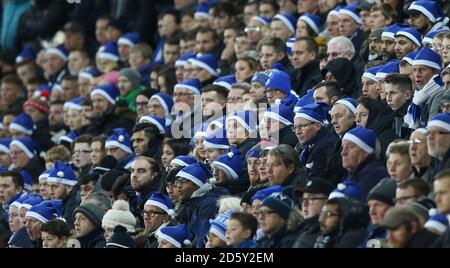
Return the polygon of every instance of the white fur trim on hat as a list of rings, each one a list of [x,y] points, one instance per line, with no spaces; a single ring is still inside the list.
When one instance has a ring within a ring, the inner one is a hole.
[[[213,84],[221,86],[225,88],[229,91],[230,91],[232,87],[231,84],[224,81],[220,81],[218,82],[214,82]]]
[[[292,125],[292,122],[291,122],[278,114],[271,111],[267,111],[264,113],[264,117],[270,118],[278,121],[284,124],[284,125],[288,126]]]
[[[103,52],[99,52],[96,54],[96,58],[101,59],[109,60],[117,62],[118,60],[119,62],[119,57],[116,55],[111,53]]]
[[[350,16],[357,24],[361,24],[361,18],[351,11],[346,9],[340,9],[339,12],[339,14],[344,14]]]
[[[422,65],[430,67],[436,69],[440,70],[441,68],[442,67],[438,64],[432,61],[426,60],[414,60],[413,62],[413,66],[416,65]]]
[[[209,232],[210,232],[214,234],[220,239],[225,242],[226,242],[226,237],[224,233],[220,230],[218,229],[213,225],[211,225]]]
[[[174,160],[171,160],[170,164],[177,164],[177,165],[185,167],[189,165],[188,164],[180,159],[176,158],[172,159]],[[149,202],[148,200],[147,202]],[[147,206],[147,203],[146,204]]]
[[[166,205],[160,202],[158,202],[154,200],[147,200],[145,204],[145,206],[147,206],[152,205],[157,207],[161,209],[167,213],[168,213],[169,209]]]
[[[121,149],[126,152],[131,154],[132,152],[131,148],[130,148],[123,144],[119,142],[114,140],[110,140],[105,142],[105,148],[107,149],[112,147],[116,147]]]
[[[335,191],[331,193],[330,194],[328,198],[329,199],[338,198],[345,197],[345,195],[341,192]]]
[[[31,217],[36,219],[43,223],[45,223],[49,221],[46,218],[39,214],[35,212],[31,211],[27,211],[26,216],[27,217]]]
[[[295,29],[291,22],[290,22],[288,18],[281,14],[278,14],[274,16],[274,19],[278,19],[283,22],[283,24],[288,28],[290,32],[294,34],[295,33]]]
[[[182,248],[182,245],[177,241],[171,237],[163,233],[159,230],[158,230],[155,235],[159,238],[163,239],[174,245],[174,246],[178,248]]]
[[[30,159],[34,157],[34,155],[23,143],[18,140],[13,140],[10,145],[10,147],[13,145],[15,145],[19,147],[22,151],[24,151],[28,158],[30,158]]]
[[[321,124],[322,126],[324,123],[319,121],[312,117],[304,113],[297,113],[295,116],[295,118],[303,118],[312,122]]]
[[[350,102],[346,100],[342,99],[339,100],[335,102],[337,103],[334,104],[341,104],[345,106],[354,114],[356,114],[356,107],[354,107],[354,105]]]
[[[319,34],[319,29],[313,20],[312,20],[307,16],[304,15],[299,18],[299,19],[304,21],[313,29],[316,34]]]
[[[120,39],[119,37],[118,44],[119,45],[126,45],[130,47],[133,47],[135,44],[130,40],[126,38],[121,37]]]
[[[385,79],[388,74],[388,73],[381,72],[377,72],[376,75],[377,80],[380,80]]]
[[[33,131],[31,130],[26,129],[26,128],[19,124],[15,123],[11,123],[9,128],[20,132],[30,136],[30,134],[31,136]]]
[[[393,39],[395,39],[395,34],[392,32],[387,32],[385,31],[383,32],[381,37],[387,37]]]
[[[218,76],[217,70],[215,70],[205,63],[193,58],[192,58],[188,60],[193,66],[199,67],[207,71],[214,76]]]
[[[152,95],[151,99],[150,97],[150,102],[153,99],[155,99],[159,101],[164,111],[165,115],[170,114],[171,112],[171,110],[170,112],[166,103],[163,98],[157,95]]]
[[[121,248],[130,248],[128,247],[120,244],[114,243],[109,242],[105,244],[107,245],[105,246],[115,246]]]
[[[179,171],[176,176],[177,177],[181,177],[189,180],[195,184],[200,187],[201,187],[205,184],[202,181],[195,177],[190,174],[183,171]]]
[[[438,127],[450,132],[450,124],[447,123],[443,121],[439,120],[430,120],[427,125],[427,129],[428,128],[432,126]]]
[[[195,12],[194,15],[194,17],[209,18],[209,14],[205,12]]]
[[[161,125],[160,122],[159,122],[153,118],[149,116],[142,116],[139,121],[140,123],[144,122],[148,122],[154,124],[159,129],[161,134],[165,134],[166,132],[164,126]]]
[[[362,76],[363,77],[370,79],[374,81],[377,81],[377,79],[376,75],[371,74],[373,73],[368,72],[364,72]]]
[[[176,84],[174,87],[174,89],[178,89],[176,88],[183,89],[187,89],[191,91],[195,95],[199,95],[201,94],[199,90],[199,89],[196,88],[192,86],[184,84]]]
[[[436,22],[436,18],[432,13],[422,6],[418,5],[416,5],[413,1],[413,4],[407,9],[410,10],[415,10],[420,12],[428,18],[432,23]]]
[[[249,20],[252,21],[250,20],[255,20],[260,22],[264,25],[268,25],[267,21],[266,21],[259,16],[254,16]]]
[[[235,180],[239,177],[238,175],[232,168],[225,164],[221,162],[217,161],[213,161],[211,165],[213,167],[217,168],[222,169],[227,172],[232,176],[231,180]]]
[[[91,81],[94,79],[94,76],[91,74],[87,72],[80,72],[78,76],[80,77],[78,78],[83,78],[88,80]]]
[[[68,57],[58,49],[56,48],[48,48],[45,52],[46,55],[51,54],[55,55],[59,57],[65,62],[68,60]]]
[[[1,151],[7,154],[10,154],[11,151],[9,150],[11,149],[2,144],[0,144],[0,151]]]
[[[353,134],[347,132],[344,136],[343,139],[344,140],[348,140],[354,143],[363,150],[369,154],[373,154],[374,152],[374,148],[371,147],[364,142],[358,137]]]
[[[437,230],[438,232],[443,233],[446,231],[447,227],[442,223],[438,221],[433,220],[429,220],[425,223],[424,227],[427,228],[433,228]]]
[[[63,179],[56,177],[49,177],[51,176],[47,177],[47,181],[49,182],[58,183],[70,186],[74,186],[78,184],[77,180],[73,180]]]
[[[408,32],[400,30],[396,34],[396,36],[404,36],[411,40],[414,43],[418,46],[420,47],[421,45],[420,41],[413,35]]]
[[[239,122],[248,132],[252,132],[254,130],[250,128],[250,127],[243,119],[238,116],[234,115],[230,116],[226,118],[227,122],[230,120],[235,120]]]
[[[108,94],[102,89],[96,88],[98,89],[94,89],[91,93],[90,96],[92,97],[98,94],[99,95],[103,96],[107,101],[114,105],[116,101]]]
[[[204,147],[208,149],[229,149],[230,147],[231,146],[220,144],[214,144],[209,142],[205,140],[203,142]]]

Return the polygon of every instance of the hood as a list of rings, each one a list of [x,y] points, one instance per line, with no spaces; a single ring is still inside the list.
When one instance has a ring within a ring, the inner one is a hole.
[[[337,81],[339,85],[343,90],[343,94],[347,96],[351,95],[359,90],[357,83],[357,74],[354,65],[348,59],[342,58],[338,58],[331,61],[323,68],[321,72],[323,77],[326,77],[327,72],[331,72]]]
[[[339,212],[341,216],[339,226],[339,236],[343,234],[347,230],[351,228],[356,228],[367,227],[370,221],[369,216],[368,207],[364,205],[360,202],[351,198],[338,198],[339,206]]]
[[[377,135],[387,128],[391,128],[394,121],[394,117],[393,113],[391,109],[385,102],[377,100],[369,99],[368,98],[367,107],[365,107],[369,110],[369,114],[366,127],[375,131]]]

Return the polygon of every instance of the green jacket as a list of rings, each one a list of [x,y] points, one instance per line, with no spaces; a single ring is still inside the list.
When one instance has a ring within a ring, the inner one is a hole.
[[[141,86],[132,91],[125,96],[119,96],[118,100],[124,100],[128,104],[128,108],[133,111],[135,112],[137,111],[136,104],[136,98],[141,92],[145,90],[145,86]]]

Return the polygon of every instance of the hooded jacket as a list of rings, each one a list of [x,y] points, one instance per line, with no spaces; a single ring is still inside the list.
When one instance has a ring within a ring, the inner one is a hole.
[[[293,243],[294,243],[297,236],[297,233],[296,233],[292,231],[288,230],[287,225],[285,224],[271,237],[270,238],[266,235],[256,243],[256,247],[259,248],[292,248]]]
[[[320,71],[319,60],[312,60],[301,68],[295,69],[293,75],[293,79],[291,83],[292,85],[292,89],[294,89],[300,97],[306,95],[308,89],[312,88],[323,80],[322,75]]]
[[[306,219],[300,224],[298,232],[301,234],[296,238],[296,239],[293,245],[293,248],[313,248],[316,240],[321,235],[320,228],[319,217],[318,215],[311,218],[307,219]]]
[[[339,85],[342,89],[344,95],[349,97],[358,98],[361,94],[361,88],[358,87],[357,79],[358,79],[356,71],[354,66],[348,59],[342,58],[338,58],[329,62],[321,71],[323,77],[326,77],[327,72],[331,72],[336,79]]]

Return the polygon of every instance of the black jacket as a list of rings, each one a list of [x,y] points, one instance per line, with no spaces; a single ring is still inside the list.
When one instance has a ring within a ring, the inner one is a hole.
[[[304,174],[304,171],[300,169],[299,169],[295,171],[285,179],[281,185],[283,188],[290,187],[305,187],[307,182],[307,180]]]
[[[320,229],[319,217],[317,214],[317,216],[307,219],[304,220],[300,225],[298,231],[300,234],[295,241],[293,245],[293,248],[313,248],[315,243],[315,242],[320,235],[321,234]]]
[[[394,119],[393,127],[392,127],[397,135],[398,136],[403,139],[408,139],[412,131],[404,121],[404,117],[407,113],[408,106],[410,105],[411,101],[412,100],[408,100],[402,107],[395,111],[393,111]]]
[[[104,248],[106,245],[106,241],[104,237],[104,230],[100,227],[98,227],[85,236],[77,238],[81,245],[81,248]]]
[[[257,245],[256,248],[292,248],[293,243],[294,243],[297,236],[297,234],[293,232],[288,231],[286,225],[285,225],[280,228],[281,229],[271,237],[266,236],[261,239],[262,240],[257,241]]]
[[[79,186],[74,186],[72,190],[66,197],[63,201],[62,214],[63,217],[71,230],[72,229],[74,228],[74,222],[73,213],[75,209],[79,206],[81,202],[81,198],[79,194],[78,187]]]
[[[31,137],[35,142],[39,144],[44,151],[46,151],[53,147],[55,144],[51,141],[50,130],[49,122],[47,118],[47,117],[42,120],[36,123],[35,124],[35,128]]]
[[[108,111],[108,113],[100,118],[93,119],[91,125],[87,128],[86,132],[91,135],[96,136],[103,134],[105,135],[109,135],[113,129],[118,128],[122,128],[127,129],[128,133],[132,133],[132,129],[134,124],[131,120],[121,117],[119,117],[113,114],[112,111]]]
[[[237,145],[237,149],[240,151],[242,156],[246,156],[247,152],[259,142],[259,140],[255,138],[247,138],[239,144]]]
[[[425,229],[419,229],[409,240],[405,247],[406,248],[428,248],[432,246],[437,240],[439,236]]]
[[[33,182],[37,182],[39,177],[45,170],[37,156],[32,157],[27,164],[24,169],[25,170],[29,173],[31,177]]]
[[[279,130],[279,140],[278,144],[285,144],[289,145],[294,148],[298,142],[298,139],[295,134],[292,130],[291,126],[287,126]]]
[[[328,71],[331,72],[336,79],[339,85],[343,91],[341,92],[346,96],[356,98],[361,95],[361,89],[358,85],[357,81],[359,78],[352,62],[345,58],[336,58],[328,63],[321,71],[323,77],[325,77]]]
[[[292,89],[301,97],[306,95],[308,89],[312,88],[323,80],[322,73],[321,75],[319,62],[320,61],[316,60],[311,61],[303,67],[295,70],[293,74],[293,78],[291,83],[292,85]]]
[[[137,220],[137,227],[144,227],[144,222],[142,217],[142,213],[144,208],[145,203],[150,196],[155,192],[159,192],[161,187],[162,179],[161,175],[158,175],[131,201],[130,206],[130,210],[136,218]]]
[[[438,238],[437,238],[431,246],[433,248],[450,248],[450,228],[446,228],[448,229]]]

